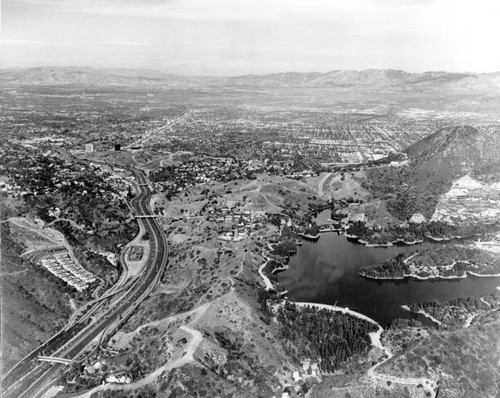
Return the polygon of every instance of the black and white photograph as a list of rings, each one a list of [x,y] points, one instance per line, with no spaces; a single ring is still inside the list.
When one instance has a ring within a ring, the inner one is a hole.
[[[0,0],[0,397],[12,398],[499,398],[500,386],[500,1],[490,0]]]

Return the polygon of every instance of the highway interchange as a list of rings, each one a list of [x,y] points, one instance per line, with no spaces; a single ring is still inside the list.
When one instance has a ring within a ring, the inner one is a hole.
[[[151,218],[138,218],[137,221],[141,224],[141,230],[147,231],[150,241],[150,256],[140,276],[130,286],[127,293],[113,296],[105,313],[98,317],[86,317],[79,322],[90,322],[87,326],[51,355],[58,358],[74,359],[78,357],[91,342],[104,332],[108,334],[117,328],[122,320],[132,313],[138,306],[156,287],[167,264],[168,254],[165,234],[155,217]],[[39,398],[52,385],[64,369],[65,365],[56,363],[52,364],[41,363],[18,381],[9,386],[3,386],[3,397],[10,398]],[[149,199],[153,192],[143,171],[133,170],[138,182],[140,193],[130,201],[130,205],[136,216],[153,215],[149,209]]]

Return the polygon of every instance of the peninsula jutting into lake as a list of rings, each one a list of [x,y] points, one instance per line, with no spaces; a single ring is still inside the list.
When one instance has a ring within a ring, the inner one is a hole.
[[[412,314],[400,306],[432,300],[447,301],[462,297],[473,297],[477,299],[498,293],[497,288],[500,284],[500,275],[488,278],[471,275],[465,279],[456,277],[441,279],[432,278],[420,279],[393,275],[386,278],[367,278],[360,275],[365,269],[370,269],[375,265],[397,258],[406,259],[416,250],[424,252],[434,252],[441,249],[448,250],[446,245],[427,242],[416,246],[393,246],[386,248],[373,248],[349,242],[344,235],[336,233],[326,233],[316,242],[305,242],[291,258],[287,270],[279,274],[278,279],[287,291],[287,296],[293,301],[314,302],[345,307],[366,315],[385,326],[398,318],[411,318]]]
[[[491,241],[489,246],[485,248],[484,244],[480,242],[474,242],[466,244],[444,245],[437,247],[418,249],[407,254],[400,254],[378,265],[363,267],[359,273],[363,277],[375,279],[401,279],[410,277],[422,280],[433,279],[456,279],[465,278],[469,275],[480,277],[500,277],[500,259],[496,254],[491,252],[492,248],[500,248],[500,241]]]

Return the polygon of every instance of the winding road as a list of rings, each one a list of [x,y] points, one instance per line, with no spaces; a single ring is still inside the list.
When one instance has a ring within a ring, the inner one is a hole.
[[[323,197],[325,196],[324,191],[324,185],[327,180],[334,174],[332,173],[326,173],[324,177],[321,180],[318,185],[317,195],[321,197]]]

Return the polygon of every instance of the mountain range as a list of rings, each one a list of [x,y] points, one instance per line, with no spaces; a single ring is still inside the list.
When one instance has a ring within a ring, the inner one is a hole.
[[[274,88],[301,87],[313,88],[332,87],[361,87],[411,89],[432,86],[443,86],[462,91],[479,91],[495,89],[500,89],[500,72],[476,74],[470,73],[430,72],[418,73],[411,73],[399,70],[368,69],[359,71],[351,70],[336,70],[325,73],[314,72],[310,73],[289,72],[285,73],[273,73],[260,75],[246,75],[231,77],[209,77],[201,76],[191,77],[171,74],[149,69],[97,69],[89,67],[36,67],[34,68],[18,68],[0,69],[0,83],[4,86],[31,85],[80,85],[150,87],[172,87],[221,86]]]

